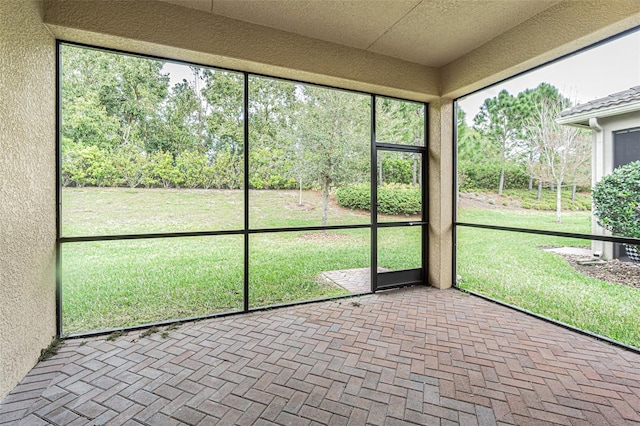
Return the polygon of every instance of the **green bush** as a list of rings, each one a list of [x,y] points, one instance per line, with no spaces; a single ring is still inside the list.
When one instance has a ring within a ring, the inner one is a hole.
[[[410,184],[413,178],[413,161],[411,158],[407,158],[391,156],[383,157],[382,166],[383,183],[385,184],[389,183]]]
[[[384,185],[378,189],[378,212],[382,214],[399,215],[411,215],[421,213],[422,197],[419,187],[415,186],[396,184],[390,184]],[[352,185],[339,188],[336,193],[337,203],[343,207],[353,209],[370,210],[371,201],[370,194],[370,186],[365,184]]]
[[[547,188],[543,189],[541,193],[541,199],[538,199],[538,193],[537,188],[530,191],[526,189],[512,190],[505,190],[503,195],[510,198],[510,200],[519,203],[520,207],[533,210],[550,211],[556,209],[556,190],[551,191]],[[571,199],[572,192],[571,188],[563,188],[562,193],[562,209],[573,211],[586,211],[591,210],[591,193],[576,192],[575,200]]]
[[[132,188],[134,188],[141,184],[144,177],[145,168],[147,162],[147,158],[145,154],[140,152],[131,146],[123,146],[115,150],[112,160],[116,172],[118,184],[122,184]]]
[[[361,184],[359,185],[351,185],[338,188],[336,192],[336,197],[337,201],[340,206],[354,210],[356,209],[363,210],[370,210],[371,203],[370,190],[370,186],[365,184]]]
[[[409,215],[417,214],[421,212],[422,200],[421,192],[417,186],[394,184],[381,186],[378,191],[378,212],[383,214],[400,215],[404,214]]]
[[[460,191],[465,192],[480,191],[484,190],[489,191],[497,191],[499,186],[501,168],[500,163],[494,162],[479,162],[475,163],[469,162],[460,162],[458,168],[458,179]],[[504,189],[524,189],[528,188],[529,176],[525,168],[507,164],[505,167],[505,176]]]
[[[116,170],[109,156],[102,150],[96,146],[92,146],[84,147],[76,146],[71,149],[63,149],[62,180],[63,185],[80,187],[87,186],[118,186],[118,180]]]
[[[241,189],[244,182],[243,167],[243,157],[227,152],[219,152],[212,161],[210,165],[206,167],[204,172],[205,178],[203,187],[207,189],[213,188],[216,189]]]
[[[179,170],[174,163],[173,155],[168,152],[159,151],[149,156],[149,160],[146,166],[143,182],[147,187],[159,185],[164,188],[179,187],[182,182],[182,177]]]
[[[207,166],[207,158],[206,154],[192,151],[183,151],[176,157],[176,166],[179,172],[180,180],[185,188],[194,188],[203,187],[203,183],[205,182],[205,170]]]
[[[617,168],[610,174],[606,176],[595,185],[592,192],[593,202],[593,213],[601,226],[611,231],[613,235],[629,237],[640,238],[640,160]]]

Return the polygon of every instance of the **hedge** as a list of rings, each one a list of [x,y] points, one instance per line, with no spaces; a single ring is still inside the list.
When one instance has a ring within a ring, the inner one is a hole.
[[[422,210],[422,197],[421,190],[416,186],[397,184],[388,184],[378,188],[378,212],[383,214],[398,215],[408,215],[419,214]],[[371,203],[370,192],[370,186],[367,184],[345,186],[337,189],[336,194],[337,201],[340,206],[351,209],[370,210]]]
[[[205,154],[193,151],[185,151],[174,157],[170,152],[160,151],[149,154],[127,147],[122,147],[111,153],[96,146],[84,147],[65,143],[62,152],[62,185],[80,187],[88,186],[109,187],[127,186],[133,188],[138,186],[171,188],[240,189],[243,183],[243,161],[241,157],[228,152],[222,152],[211,158]]]
[[[492,163],[480,162],[476,163],[466,162],[460,162],[458,166],[458,174],[459,190],[463,192],[470,192],[482,190],[490,191],[494,192],[498,190],[499,185],[501,168],[500,163]],[[529,180],[529,173],[522,167],[507,164],[505,167],[505,176],[504,189],[524,189],[528,188]]]

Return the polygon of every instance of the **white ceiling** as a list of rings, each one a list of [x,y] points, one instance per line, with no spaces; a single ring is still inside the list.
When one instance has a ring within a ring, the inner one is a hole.
[[[166,2],[188,7],[309,37],[365,50],[429,66],[440,67],[449,63],[559,2],[559,0],[161,0]]]

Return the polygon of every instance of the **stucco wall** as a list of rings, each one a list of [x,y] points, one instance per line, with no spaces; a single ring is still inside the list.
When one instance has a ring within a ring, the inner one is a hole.
[[[429,226],[429,282],[432,286],[443,289],[453,286],[452,266],[453,234],[453,223],[452,219],[453,205],[453,151],[452,147],[453,131],[453,101],[449,99],[443,99],[429,103]]]
[[[439,91],[439,74],[437,69],[346,46],[314,39],[201,11],[154,0],[122,1],[46,0],[44,20],[56,37],[66,40],[184,60],[193,62],[294,79],[422,101],[427,101],[436,98]]]
[[[55,333],[55,82],[55,46],[53,38],[42,24],[39,4],[30,1],[4,0],[0,4],[0,400],[4,397],[36,363],[42,349],[49,345]]]

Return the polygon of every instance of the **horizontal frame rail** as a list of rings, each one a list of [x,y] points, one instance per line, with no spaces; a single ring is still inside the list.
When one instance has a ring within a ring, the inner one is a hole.
[[[197,237],[208,236],[233,235],[244,235],[245,230],[223,230],[219,231],[203,231],[183,232],[161,233],[131,234],[94,236],[62,237],[59,240],[60,243],[83,242],[99,241],[122,240],[152,239],[163,238]],[[344,229],[362,229],[371,228],[372,224],[359,224],[355,225],[343,225],[321,226],[273,228],[255,229],[251,229],[245,232],[251,234],[306,231],[339,230]]]
[[[636,245],[640,245],[640,238],[620,237],[575,233],[526,228],[522,228],[503,226],[461,222],[455,222],[455,226],[467,227],[514,232],[532,234],[563,237],[590,240]]]
[[[376,143],[375,145],[378,151],[396,151],[425,154],[427,151],[427,146],[402,145],[398,144],[380,143]]]

